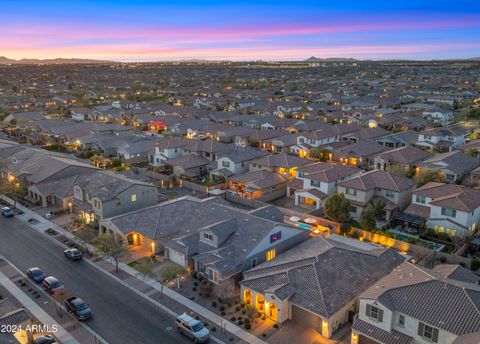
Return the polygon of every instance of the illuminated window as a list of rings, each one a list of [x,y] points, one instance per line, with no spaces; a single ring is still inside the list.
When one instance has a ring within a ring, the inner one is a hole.
[[[131,196],[131,200],[132,202],[136,202],[137,200],[137,195],[136,194],[132,194]]]
[[[269,251],[268,251],[266,255],[266,260],[269,261],[275,258],[276,256],[276,251],[277,250],[273,249]]]

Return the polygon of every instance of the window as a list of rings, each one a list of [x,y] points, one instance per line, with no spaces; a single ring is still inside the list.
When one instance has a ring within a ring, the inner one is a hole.
[[[452,217],[456,217],[456,210],[451,208],[442,208],[441,210],[441,214],[447,216]]]
[[[437,343],[438,339],[439,330],[423,323],[419,321],[418,335],[431,342]]]
[[[268,251],[266,255],[266,260],[269,261],[275,258],[276,256],[276,251],[277,250],[273,249],[269,251]]]
[[[277,232],[273,234],[271,234],[270,239],[270,243],[272,243],[281,239],[281,231],[280,231],[278,232]]]
[[[136,202],[137,200],[137,195],[136,194],[132,194],[131,196],[131,200],[132,202]]]
[[[348,188],[347,187],[346,192],[347,195],[356,196],[357,192],[357,190],[352,188]]]
[[[366,315],[370,318],[375,320],[379,322],[382,322],[383,320],[383,310],[373,305],[367,304],[366,307]]]
[[[424,139],[427,140],[431,140],[432,136],[431,138],[431,135],[424,135]]]
[[[310,185],[316,187],[320,187],[320,183],[319,181],[311,180],[310,183]]]
[[[386,191],[386,197],[390,198],[394,198],[395,197],[395,193],[391,191],[387,190]]]
[[[405,327],[405,316],[401,314],[400,313],[398,320],[398,325],[402,327]]]
[[[208,276],[209,280],[215,283],[218,283],[219,279],[219,275],[218,272],[210,268],[208,270]]]
[[[101,201],[95,200],[94,201],[94,207],[96,208],[100,208],[101,207],[100,202]]]
[[[426,198],[425,196],[421,196],[417,195],[416,198],[416,202],[419,203],[425,204],[426,202]]]
[[[213,241],[213,235],[209,233],[204,232],[204,238],[210,241]]]
[[[226,167],[226,168],[230,167],[230,163],[227,161],[222,161],[222,167]]]
[[[255,267],[257,264],[257,259],[255,258],[251,260],[251,268]]]

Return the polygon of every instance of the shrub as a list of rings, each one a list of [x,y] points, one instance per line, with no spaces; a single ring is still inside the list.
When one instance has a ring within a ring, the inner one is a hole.
[[[222,311],[220,314],[221,316],[225,316],[226,313]]]
[[[196,316],[195,317],[196,320],[200,320],[200,318],[198,315]]]
[[[480,266],[480,260],[474,258],[473,260],[472,258],[471,265],[471,270],[473,271],[477,271]]]
[[[242,310],[242,314],[246,314],[246,310]]]
[[[442,264],[446,263],[447,260],[446,257],[442,256],[440,259],[440,261]]]
[[[195,285],[193,286],[198,286],[199,285],[197,281],[196,280],[193,284]]]
[[[242,308],[245,307],[245,301],[244,303],[242,300],[241,305]]]
[[[194,270],[191,272],[191,277],[195,279],[197,279],[198,275],[198,272]]]
[[[213,306],[211,307],[216,307],[217,306],[217,302],[216,301],[212,301],[211,305]]]
[[[225,310],[225,306],[221,305],[219,308],[220,311],[224,311]]]
[[[239,306],[238,305],[235,309],[237,310],[235,311],[240,311],[241,307]]]
[[[264,320],[266,320],[266,316],[264,314],[261,319]]]
[[[235,316],[231,317],[230,321],[231,320],[232,321],[236,321],[236,317]]]
[[[238,326],[239,324],[240,326],[244,324],[244,321],[243,320],[239,320],[238,322]]]
[[[212,332],[216,332],[216,327],[212,327],[211,330]]]
[[[204,326],[207,327],[210,325],[206,322],[204,322]]]
[[[246,323],[245,322],[244,327],[246,330],[250,330],[251,328],[251,324],[250,323]]]
[[[197,289],[198,288],[194,287],[193,286],[192,291],[196,291]]]
[[[279,326],[276,322],[273,326],[274,328],[278,328]]]

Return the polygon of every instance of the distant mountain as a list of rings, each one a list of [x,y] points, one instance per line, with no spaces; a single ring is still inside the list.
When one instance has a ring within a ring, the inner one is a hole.
[[[0,64],[16,64],[14,65],[23,64],[96,64],[115,63],[119,63],[114,61],[97,60],[89,59],[67,58],[43,59],[20,59],[18,60],[14,59],[10,59],[4,56],[0,56]]]
[[[357,61],[356,59],[352,58],[342,58],[338,57],[326,58],[318,58],[314,56],[311,57],[303,61],[306,62],[319,62],[338,61]]]

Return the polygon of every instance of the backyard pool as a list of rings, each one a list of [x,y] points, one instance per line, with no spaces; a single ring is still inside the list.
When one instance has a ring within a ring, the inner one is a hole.
[[[439,244],[435,242],[422,239],[420,239],[416,236],[405,233],[395,230],[389,230],[388,232],[392,234],[393,235],[395,239],[405,242],[409,243],[409,238],[413,238],[413,239],[418,242],[414,242],[414,244],[425,246],[435,251],[441,251],[444,247],[444,245]]]

